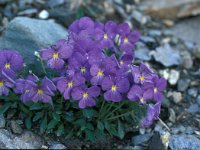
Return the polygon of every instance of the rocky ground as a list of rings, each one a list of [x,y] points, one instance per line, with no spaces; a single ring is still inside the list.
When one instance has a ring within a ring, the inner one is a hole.
[[[165,93],[165,98],[162,105],[161,115],[161,119],[148,129],[130,130],[124,140],[114,139],[110,139],[107,144],[99,142],[98,144],[84,143],[77,139],[66,141],[61,138],[58,138],[40,135],[31,131],[24,130],[21,119],[11,120],[12,111],[6,116],[0,116],[0,148],[41,148],[45,149],[50,148],[54,149],[69,148],[114,148],[140,150],[147,149],[155,150],[156,149],[170,149],[174,150],[181,149],[199,149],[200,145],[200,54],[200,17],[197,16],[200,12],[200,0],[153,0],[149,1],[135,0],[113,0],[93,2],[89,0],[84,2],[80,0],[67,1],[63,0],[50,0],[46,1],[42,0],[19,0],[15,1],[9,0],[0,0],[0,49],[4,48],[19,49],[25,58],[28,64],[33,63],[33,56],[35,51],[42,47],[50,45],[57,40],[66,36],[65,28],[71,23],[76,16],[84,15],[88,15],[98,20],[104,20],[113,19],[119,22],[125,21],[129,23],[132,27],[137,28],[142,32],[142,37],[137,45],[135,54],[137,62],[143,61],[147,63],[162,76],[168,80],[168,87]]]

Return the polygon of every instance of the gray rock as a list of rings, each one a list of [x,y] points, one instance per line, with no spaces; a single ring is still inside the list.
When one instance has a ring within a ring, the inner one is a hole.
[[[170,107],[169,112],[170,113],[169,120],[174,123],[175,123],[176,119],[176,115],[174,110],[171,108]]]
[[[132,138],[132,143],[135,147],[135,145],[139,145],[145,142],[149,141],[149,140],[152,136],[153,135],[149,133],[147,134],[140,135],[134,136]]]
[[[195,18],[184,19],[186,20],[181,21],[175,25],[172,29],[172,31],[173,35],[185,41],[186,41],[198,44],[200,45],[200,27],[199,25],[200,17],[193,17]],[[200,53],[195,53],[194,51],[194,56],[199,57],[200,57]]]
[[[190,82],[190,80],[188,79],[180,79],[178,82],[178,91],[184,92],[185,91],[186,91],[189,86]]]
[[[18,136],[14,135],[10,132],[4,129],[0,129],[0,149],[40,149],[42,145],[44,142],[40,137],[29,131],[24,132],[21,136]]]
[[[178,126],[171,129],[171,133],[174,134],[184,133],[186,129],[183,125],[178,125]]]
[[[153,54],[154,57],[156,61],[161,63],[162,64],[166,67],[174,66],[175,65],[179,65],[181,63],[181,59],[180,55],[178,51],[173,49],[172,48],[169,44],[164,44],[166,45],[156,48],[156,50]]]
[[[169,147],[173,150],[180,150],[182,149],[187,150],[185,149],[190,150],[195,150],[199,149],[200,145],[200,140],[194,136],[192,135],[186,135],[182,134],[184,135],[172,135],[170,138]]]
[[[155,30],[157,29],[153,30],[150,30],[148,34],[153,37],[161,36],[162,34],[163,33],[159,30]]]
[[[188,134],[193,134],[194,133],[194,129],[190,126],[189,125],[186,129],[185,133]]]
[[[190,113],[195,113],[199,111],[200,111],[200,109],[198,105],[199,104],[194,104],[192,105],[186,110]]]
[[[197,102],[199,105],[200,107],[200,94],[197,98]]]
[[[2,42],[0,42],[0,49],[6,49],[17,50],[21,53],[24,58],[26,63],[29,64],[34,63],[34,51],[37,51],[42,48],[45,47],[49,46],[53,44],[58,40],[64,38],[66,38],[67,32],[65,29],[56,23],[52,21],[44,20],[33,19],[26,17],[16,17],[9,23],[7,29],[6,29],[2,39]]]
[[[42,19],[47,19],[49,16],[49,14],[47,10],[42,10],[38,15],[39,18]]]
[[[174,103],[176,103],[176,104],[182,101],[183,98],[181,93],[179,92],[174,91],[173,93],[172,91],[172,95]]]
[[[17,121],[13,120],[11,120],[10,125],[13,132],[13,133],[17,134],[21,134],[22,133],[22,129],[20,125],[19,125]]]
[[[140,39],[145,43],[155,43],[156,42],[155,39],[149,36],[141,36]]]
[[[0,128],[4,128],[6,123],[5,119],[3,115],[0,115]]]
[[[200,14],[200,1],[198,0],[160,0],[146,0],[142,1],[140,8],[141,7],[148,15],[152,15],[150,16],[164,19],[173,19],[186,17],[191,16],[195,16],[199,14]]]
[[[187,69],[191,69],[193,66],[193,62],[191,54],[187,51],[182,51],[181,54],[182,59],[182,63],[183,67]]]
[[[193,97],[196,97],[198,93],[198,90],[195,88],[191,88],[188,90],[188,94]]]
[[[49,149],[66,149],[68,148],[64,145],[59,143],[55,143],[51,145],[50,145]]]
[[[141,60],[147,61],[151,60],[151,56],[149,54],[149,50],[147,49],[143,49],[139,50],[136,50],[135,53],[135,58],[137,58]]]
[[[170,72],[168,80],[171,85],[176,85],[178,81],[180,76],[180,72],[173,69],[170,71]]]

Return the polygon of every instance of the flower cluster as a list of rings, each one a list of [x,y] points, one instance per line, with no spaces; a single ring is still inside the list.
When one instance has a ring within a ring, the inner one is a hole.
[[[120,102],[123,100],[128,99],[131,101],[135,101],[143,105],[145,104],[154,103],[149,105],[147,116],[143,121],[143,126],[149,126],[153,120],[158,119],[162,97],[162,93],[166,86],[166,81],[162,78],[161,78],[145,64],[141,62],[140,66],[133,65],[134,55],[134,46],[140,37],[140,33],[137,31],[132,31],[127,23],[118,24],[114,22],[109,21],[104,24],[99,22],[95,22],[88,17],[84,17],[73,22],[69,28],[69,34],[67,39],[60,40],[54,45],[48,48],[40,49],[40,55],[41,59],[46,61],[49,67],[61,75],[51,80],[46,77],[41,80],[33,74],[28,76],[26,79],[18,79],[14,81],[15,75],[15,71],[21,69],[23,62],[21,57],[16,51],[0,51],[0,68],[1,72],[0,81],[0,95],[8,95],[9,88],[14,88],[14,92],[21,95],[21,100],[24,102],[32,101],[37,102],[51,103],[55,92],[57,90],[62,94],[65,100],[73,100],[78,101],[79,108],[83,109],[87,107],[91,107],[96,105],[96,98],[102,96],[105,101]]]

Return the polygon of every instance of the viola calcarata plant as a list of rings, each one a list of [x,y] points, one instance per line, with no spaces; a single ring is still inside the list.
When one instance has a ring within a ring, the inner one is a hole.
[[[93,141],[97,139],[105,139],[105,137],[112,136],[123,138],[128,127],[149,127],[155,120],[159,119],[159,117],[163,92],[166,87],[166,81],[155,73],[150,67],[143,63],[139,65],[134,65],[134,48],[136,43],[140,37],[139,31],[132,31],[127,23],[118,24],[110,20],[104,24],[100,22],[95,22],[88,17],[84,17],[75,21],[69,26],[67,38],[59,40],[53,45],[47,48],[43,48],[34,54],[40,62],[42,67],[41,73],[29,71],[33,69],[25,65],[22,58],[18,52],[13,50],[0,50],[0,98],[1,100],[0,113],[6,115],[9,110],[15,110],[13,115],[20,117],[24,121],[27,128],[38,128],[39,132],[54,133],[67,138],[74,137],[84,138]]]

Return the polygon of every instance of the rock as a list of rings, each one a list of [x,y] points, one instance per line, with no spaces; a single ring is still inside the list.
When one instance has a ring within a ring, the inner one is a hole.
[[[162,35],[162,32],[159,30],[153,29],[155,30],[150,30],[148,33],[149,35],[153,37],[157,37]]]
[[[198,0],[180,0],[182,1],[176,0],[150,0],[146,1],[143,1],[140,7],[143,8],[146,13],[151,16],[163,19],[170,19],[181,18],[191,16],[195,16],[198,14],[200,14],[200,1]]]
[[[178,150],[182,149],[195,150],[199,149],[200,145],[200,140],[194,136],[192,135],[187,135],[181,134],[183,135],[173,135],[170,137],[170,141],[169,146],[172,150]]]
[[[199,25],[200,17],[195,17],[193,18],[186,19],[182,21],[181,21],[174,26],[171,30],[172,30],[172,34],[177,37],[181,39],[186,42],[196,43],[196,44],[200,45],[200,27]],[[196,53],[199,51],[197,50],[193,52],[193,55],[196,57],[200,58],[200,53]]]
[[[197,102],[199,105],[200,107],[200,94],[197,98]]]
[[[143,42],[147,44],[150,43],[155,43],[156,42],[155,39],[149,36],[141,36],[140,38]]]
[[[191,88],[188,90],[188,94],[193,97],[195,98],[197,96],[198,92],[199,91],[195,88]]]
[[[200,111],[200,106],[199,108],[198,104],[192,104],[187,110],[187,112],[191,113],[195,113],[199,111]]]
[[[32,19],[27,17],[15,17],[9,24],[4,34],[2,39],[2,43],[0,43],[0,49],[6,49],[17,50],[21,53],[24,58],[26,63],[29,64],[33,64],[34,62],[34,51],[37,51],[42,48],[45,47],[49,46],[53,44],[58,40],[64,38],[66,38],[67,32],[64,28],[54,22],[45,20]]]
[[[189,86],[190,82],[190,80],[188,79],[180,79],[178,82],[178,91],[184,92],[185,91],[186,91]]]
[[[159,132],[155,132],[150,141],[149,148],[149,150],[158,150],[156,149],[160,150],[164,150],[164,147],[161,140]]]
[[[37,13],[38,11],[38,10],[34,8],[29,8],[31,9],[27,9],[18,13],[18,15],[32,15]]]
[[[41,19],[46,19],[50,16],[49,15],[48,11],[44,10],[43,10],[39,13],[38,17]]]
[[[194,57],[195,55],[195,57],[200,59],[200,43],[198,43],[199,44],[195,47],[197,48],[194,48],[193,52],[192,50]]]
[[[187,51],[182,51],[181,54],[182,59],[182,63],[183,67],[187,69],[191,69],[193,66],[193,62],[191,54]]]
[[[47,3],[48,6],[50,7],[54,7],[60,5],[61,5],[66,1],[64,0],[55,0],[57,1],[53,0],[48,0]]]
[[[3,115],[0,115],[0,128],[4,128],[6,123],[5,119]]]
[[[190,126],[189,125],[186,129],[185,133],[187,134],[191,134],[190,135],[194,133],[194,131],[192,127]]]
[[[55,143],[51,145],[50,145],[49,149],[67,149],[65,145],[59,143]]]
[[[135,145],[139,145],[148,141],[149,141],[150,137],[151,139],[152,134],[148,133],[148,134],[139,135],[135,136],[132,137],[132,143],[135,147]]]
[[[21,126],[16,122],[18,121],[12,120],[11,119],[10,125],[13,132],[13,133],[17,134],[21,134],[22,133],[22,129]]]
[[[0,149],[40,149],[42,145],[44,142],[40,137],[29,131],[25,132],[20,136],[13,135],[12,133],[7,130],[3,129],[0,129]]]
[[[174,66],[175,65],[179,65],[181,62],[181,58],[179,52],[173,49],[172,48],[169,44],[163,44],[165,45],[157,48],[156,47],[156,51],[153,54],[154,57],[156,61],[161,63],[162,64],[166,67]]]
[[[174,123],[175,123],[176,119],[176,115],[174,110],[171,108],[170,107],[169,112],[170,113],[169,120]]]
[[[146,24],[147,23],[148,19],[147,17],[142,15],[139,11],[135,10],[134,10],[131,15],[130,17],[133,18],[142,25]]]
[[[178,125],[178,126],[171,129],[171,133],[174,134],[184,133],[186,129],[183,125]]]
[[[168,19],[164,19],[166,20],[163,20],[163,22],[167,27],[171,27],[174,26],[174,21]]]
[[[143,49],[139,50],[136,50],[135,53],[135,58],[137,58],[141,60],[147,61],[151,60],[151,56],[149,54],[149,50],[147,49]]]
[[[167,150],[169,145],[170,133],[167,131],[165,132],[161,135],[161,140],[165,150]]]
[[[183,98],[181,93],[179,92],[174,91],[173,93],[172,91],[172,95],[174,103],[176,103],[176,104],[182,101]]]
[[[176,85],[177,81],[178,81],[180,76],[180,72],[177,71],[173,69],[170,71],[169,79],[168,80],[171,85]]]

